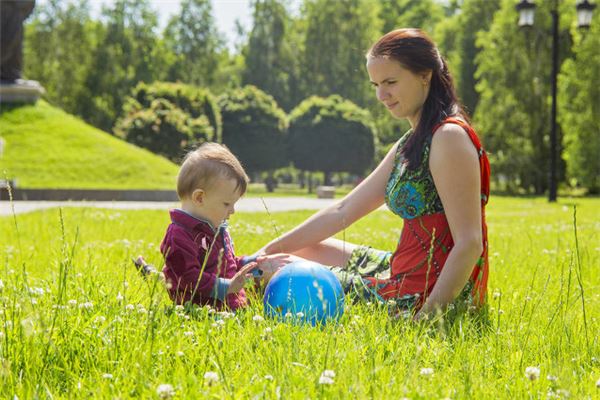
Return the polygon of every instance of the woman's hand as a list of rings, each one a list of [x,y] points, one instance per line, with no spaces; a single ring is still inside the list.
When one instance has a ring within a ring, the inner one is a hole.
[[[276,254],[260,256],[257,259],[258,268],[263,272],[262,277],[267,283],[275,273],[284,266],[293,262],[300,261],[307,261],[300,257],[294,255],[283,253],[276,253]]]

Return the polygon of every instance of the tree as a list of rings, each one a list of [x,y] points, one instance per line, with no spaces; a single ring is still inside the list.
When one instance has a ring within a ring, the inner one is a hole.
[[[249,35],[248,44],[243,50],[246,65],[242,78],[245,85],[253,85],[270,94],[284,109],[289,110],[295,106],[299,98],[297,94],[301,60],[294,48],[298,46],[298,41],[292,33],[291,29],[293,22],[289,16],[284,3],[280,0],[254,0],[253,5],[254,9],[253,16],[254,22],[253,27]]]
[[[589,31],[582,34],[573,28],[573,35],[577,39],[574,48],[575,57],[566,61],[563,66],[559,79],[559,120],[565,135],[565,156],[567,163],[567,173],[573,183],[587,188],[590,194],[600,194],[600,84],[600,55],[600,18],[595,17]]]
[[[479,81],[477,89],[481,96],[476,111],[474,121],[483,137],[486,148],[489,152],[495,179],[503,177],[514,190],[519,187],[541,195],[548,187],[550,114],[551,50],[551,16],[549,3],[538,3],[534,27],[524,32],[517,27],[518,16],[512,1],[503,0],[500,9],[495,14],[489,31],[479,34],[477,45],[482,49],[476,60],[478,67],[476,77]],[[560,59],[564,60],[570,53],[570,43],[568,31],[563,29],[560,40],[562,49]],[[560,11],[563,18],[574,18],[574,5],[564,3]]]
[[[167,47],[174,55],[174,60],[170,66],[167,78],[171,81],[178,81],[203,86],[210,86],[214,81],[215,72],[219,63],[219,52],[223,46],[224,42],[217,31],[212,13],[212,8],[210,0],[183,0],[181,4],[181,10],[179,14],[171,18],[164,34]]]
[[[447,59],[454,77],[458,95],[470,114],[474,114],[479,100],[479,94],[476,90],[477,79],[476,74],[476,59],[480,49],[476,44],[478,33],[487,31],[491,25],[494,14],[500,7],[500,0],[464,0],[461,5],[459,11],[444,21],[440,21],[435,28],[434,37],[443,54]]]
[[[251,173],[263,171],[269,171],[290,164],[286,153],[287,139],[287,121],[286,114],[279,107],[273,97],[253,86],[246,86],[242,88],[231,90],[219,99],[223,121],[223,142],[236,155],[247,170]]]
[[[89,1],[83,0],[65,3],[55,0],[51,0],[46,3],[38,5],[31,20],[26,26],[26,37],[24,43],[24,76],[40,81],[46,90],[46,98],[70,113],[77,113],[80,100],[88,95],[85,82],[88,71],[92,68],[91,49],[95,44],[94,27],[96,23],[90,19]]]
[[[433,33],[436,26],[444,17],[444,9],[439,1],[431,0],[422,0],[418,1],[410,0],[380,0],[381,6],[379,15],[383,22],[382,31],[386,33],[395,29],[402,28],[418,28],[423,30],[429,34]]]
[[[375,130],[372,124],[368,111],[360,108],[353,103],[337,95],[325,98],[315,96],[308,98],[295,108],[290,115],[289,140],[291,158],[296,168],[309,171],[323,171],[325,176],[325,184],[331,185],[331,172],[348,172],[361,175],[373,163]]]
[[[305,4],[306,32],[304,51],[304,74],[307,84],[311,89],[311,93],[322,96],[337,94],[352,101],[357,104],[364,107],[372,100],[365,68],[365,55],[371,44],[376,40],[380,33],[380,20],[378,16],[378,4],[368,0],[342,0],[338,1],[320,0],[307,0]]]
[[[90,68],[85,84],[90,96],[81,100],[79,112],[87,121],[100,128],[109,132],[120,114],[126,97],[138,82],[153,82],[159,75],[164,55],[160,47],[160,42],[155,32],[158,23],[156,13],[150,8],[148,0],[117,0],[111,8],[103,8],[104,25],[98,25],[96,33],[99,40],[93,55],[93,68]]]

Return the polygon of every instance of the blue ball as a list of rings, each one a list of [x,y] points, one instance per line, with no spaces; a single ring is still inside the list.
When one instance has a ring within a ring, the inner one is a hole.
[[[328,320],[337,320],[343,314],[344,306],[344,292],[338,279],[329,269],[318,263],[307,261],[296,261],[285,266],[273,276],[265,289],[264,300],[264,308],[267,316],[279,319],[289,318],[293,321],[308,322],[314,326],[318,323],[324,323]]]

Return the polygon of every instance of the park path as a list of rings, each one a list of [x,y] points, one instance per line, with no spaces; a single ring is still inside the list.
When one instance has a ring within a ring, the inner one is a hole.
[[[178,203],[172,202],[140,202],[120,201],[122,202],[106,201],[16,201],[11,204],[9,201],[0,201],[0,216],[5,216],[12,215],[14,206],[15,215],[44,209],[60,207],[89,207],[113,209],[149,209],[166,210],[172,208],[178,207]],[[241,212],[262,212],[266,211],[265,206],[271,212],[279,212],[295,210],[317,210],[325,208],[336,201],[335,199],[323,199],[299,197],[268,197],[264,198],[252,197],[247,198],[242,198],[236,205],[236,211]]]

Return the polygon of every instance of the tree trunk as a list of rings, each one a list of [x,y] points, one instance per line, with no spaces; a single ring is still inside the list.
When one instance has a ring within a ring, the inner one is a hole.
[[[331,180],[331,172],[327,171],[323,171],[324,177],[324,185],[326,186],[330,186],[332,185]]]

